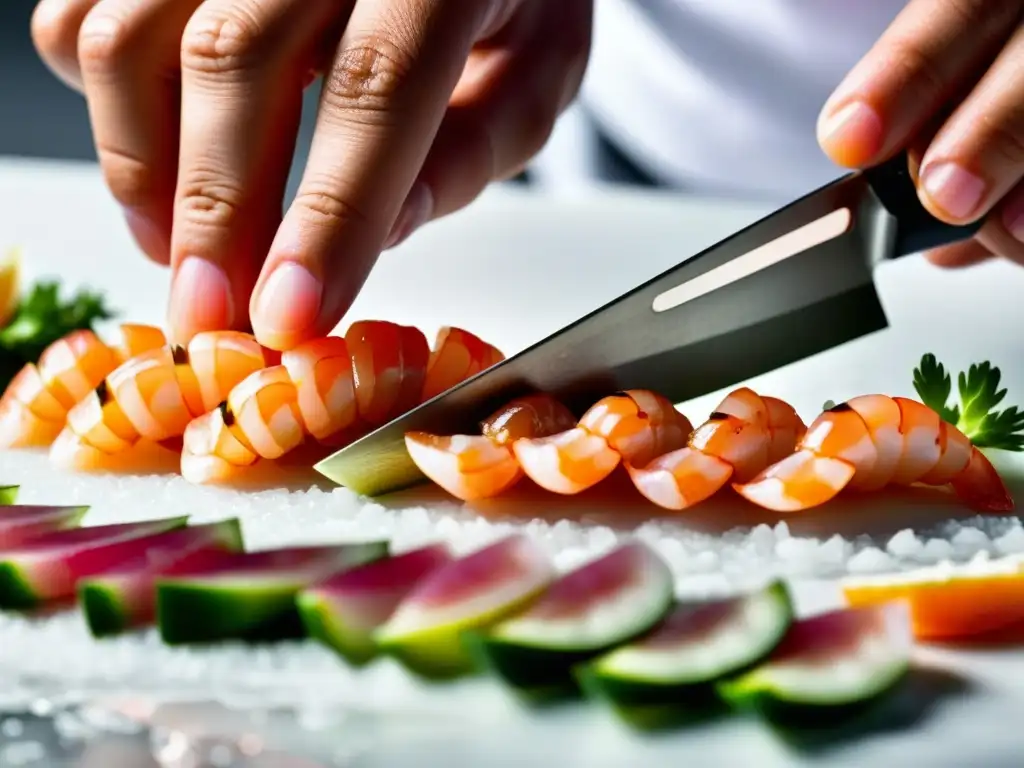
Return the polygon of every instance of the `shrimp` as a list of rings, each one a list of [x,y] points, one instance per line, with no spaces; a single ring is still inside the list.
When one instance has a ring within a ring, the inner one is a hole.
[[[731,479],[749,480],[770,464],[791,453],[805,431],[805,426],[794,409],[782,400],[759,395],[749,388],[740,388],[729,394],[719,405],[706,422],[695,430],[684,447],[659,456],[645,465],[639,462],[626,462],[626,468],[635,486],[648,500],[661,507],[678,511],[697,504],[713,495]]]
[[[433,354],[424,335],[418,329],[381,321],[354,322],[343,337],[327,337],[307,342],[282,354],[280,365],[258,370],[235,385],[219,405],[193,420],[184,432],[180,472],[189,482],[225,482],[259,459],[277,459],[298,447],[309,437],[322,444],[339,447],[400,415],[429,397],[504,358],[497,349],[461,329],[441,329]]]
[[[274,361],[275,354],[261,347],[251,335],[238,331],[198,333],[186,347],[165,344],[131,357],[107,375],[69,411],[66,425],[51,447],[50,460],[63,468],[86,469],[102,464],[106,457],[127,451],[142,439],[160,443],[180,438],[189,422],[196,416],[215,408],[239,381]]]
[[[563,494],[577,494],[595,485],[610,475],[622,461],[642,465],[663,454],[684,446],[692,430],[692,423],[664,397],[648,390],[630,390],[623,393],[603,398],[586,412],[575,427],[549,436],[519,438],[512,443],[513,453],[523,472],[538,485],[552,492]]]
[[[438,436],[422,432],[408,432],[405,437],[406,446],[411,459],[425,476],[452,495],[466,501],[492,497],[504,492],[522,478],[523,472],[510,446],[517,440],[547,436],[573,428],[577,421],[568,408],[549,395],[535,394],[514,399],[481,422],[481,435]]]
[[[69,411],[122,362],[136,355],[166,344],[163,332],[153,326],[126,324],[121,326],[122,344],[112,346],[105,343],[91,330],[77,330],[54,342],[43,351],[37,363],[27,363],[12,380],[0,400],[0,448],[9,448],[48,445],[55,439],[65,425]]]
[[[866,394],[823,412],[810,426],[793,453],[774,463],[748,482],[737,482],[733,487],[749,501],[777,512],[800,511],[828,502],[846,487],[860,491],[875,491],[887,486],[919,483],[932,486],[950,485],[957,496],[975,510],[986,512],[1005,512],[1013,509],[1013,501],[993,466],[963,433],[922,403],[906,398]]]

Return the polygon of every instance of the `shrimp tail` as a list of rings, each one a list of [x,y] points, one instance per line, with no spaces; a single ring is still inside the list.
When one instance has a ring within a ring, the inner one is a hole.
[[[184,478],[195,483],[228,482],[260,459],[280,459],[306,444],[341,447],[417,405],[430,390],[432,365],[448,371],[442,377],[446,382],[459,371],[472,376],[480,354],[487,360],[493,348],[460,329],[443,330],[433,355],[425,337],[418,329],[382,321],[354,322],[343,337],[326,337],[306,342],[282,354],[279,364],[257,370],[235,385],[216,409],[197,417],[184,429],[181,468]],[[461,357],[456,347],[468,338],[475,347]],[[458,360],[471,357],[471,361],[459,369]]]
[[[7,448],[50,445],[64,427],[69,411],[126,358],[166,343],[163,331],[151,326],[127,324],[121,326],[121,343],[113,346],[106,344],[91,330],[74,331],[49,345],[42,353],[37,363],[26,363],[11,381],[0,400],[0,448]]]
[[[1014,508],[1014,503],[1005,485],[994,467],[978,447],[972,446],[970,459],[966,467],[949,481],[955,493],[973,509],[981,512],[998,513],[1011,512]]]

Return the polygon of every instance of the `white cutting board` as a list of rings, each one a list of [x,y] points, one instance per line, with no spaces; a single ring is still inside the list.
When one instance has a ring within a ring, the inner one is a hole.
[[[349,317],[378,317],[417,325],[429,331],[443,324],[463,325],[512,353],[766,213],[767,208],[618,191],[574,200],[543,200],[515,191],[494,191],[465,213],[429,227],[400,249],[385,255]],[[998,262],[968,271],[942,272],[915,257],[883,267],[878,284],[892,327],[888,330],[751,381],[753,388],[788,400],[810,418],[827,398],[837,401],[866,392],[912,395],[910,372],[923,352],[932,351],[954,369],[988,358],[1001,367],[1012,396],[1024,399],[1024,269]],[[94,167],[0,160],[0,244],[23,245],[31,274],[60,274],[69,284],[88,283],[107,291],[113,303],[131,320],[161,322],[167,274],[136,254]],[[444,740],[409,746],[400,739],[366,765],[410,764],[398,755],[414,749],[417,766],[447,765],[453,749],[464,751],[472,765],[559,764],[575,752],[578,765],[672,764],[737,765],[749,758],[761,766],[797,765],[806,760],[782,749],[762,730],[739,720],[663,741],[641,743],[625,736],[595,716],[564,713],[539,720],[514,717],[471,732],[446,734]],[[1024,717],[1024,686],[1009,681],[1024,679],[1024,652],[954,654],[935,651],[930,655],[969,677],[973,690],[944,706],[911,733],[856,742],[829,752],[828,765],[994,766],[1015,763],[1024,740],[1013,728],[999,728]],[[855,509],[837,507],[806,524],[855,533]],[[711,410],[722,393],[714,393],[682,407],[696,423]],[[897,508],[872,516],[897,517]],[[726,515],[727,505],[704,514]],[[948,513],[941,503],[930,514]]]

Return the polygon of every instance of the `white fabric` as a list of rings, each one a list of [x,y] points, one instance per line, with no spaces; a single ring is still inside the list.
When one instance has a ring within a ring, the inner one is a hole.
[[[580,100],[609,134],[648,173],[672,185],[703,193],[719,193],[769,199],[792,199],[842,173],[819,150],[815,135],[816,116],[828,95],[901,10],[906,0],[596,0],[595,36],[591,62]],[[563,176],[582,169],[592,148],[583,141],[574,164],[562,136],[570,131],[579,139],[578,117],[568,118],[540,166],[556,165]]]

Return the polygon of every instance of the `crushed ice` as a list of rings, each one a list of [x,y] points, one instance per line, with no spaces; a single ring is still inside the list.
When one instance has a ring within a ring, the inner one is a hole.
[[[437,700],[388,661],[354,672],[313,643],[257,648],[227,645],[209,649],[166,648],[153,631],[98,642],[90,637],[79,614],[74,612],[39,620],[0,614],[0,712],[61,706],[139,691],[159,701],[204,698],[246,708],[280,707],[301,709],[316,705],[386,709],[398,706],[431,710]],[[435,506],[392,509],[361,499],[345,489],[280,490],[244,493],[189,485],[178,477],[77,476],[54,473],[41,455],[8,453],[0,460],[0,480],[18,479],[23,488],[22,503],[81,503],[93,505],[85,524],[99,524],[191,513],[195,522],[240,517],[248,546],[258,548],[313,542],[389,538],[398,552],[435,540],[447,540],[459,553],[475,549],[515,531],[523,532],[539,540],[565,570],[612,548],[626,533],[607,526],[545,521],[495,522]],[[852,540],[836,534],[819,538],[794,535],[786,521],[713,535],[688,529],[684,522],[648,521],[629,532],[654,547],[673,569],[681,597],[708,597],[729,594],[779,576],[809,580],[888,573],[1024,553],[1024,529],[1017,518],[982,517],[943,523],[928,531],[905,529],[879,541],[863,535]],[[468,683],[477,710],[483,691]]]

